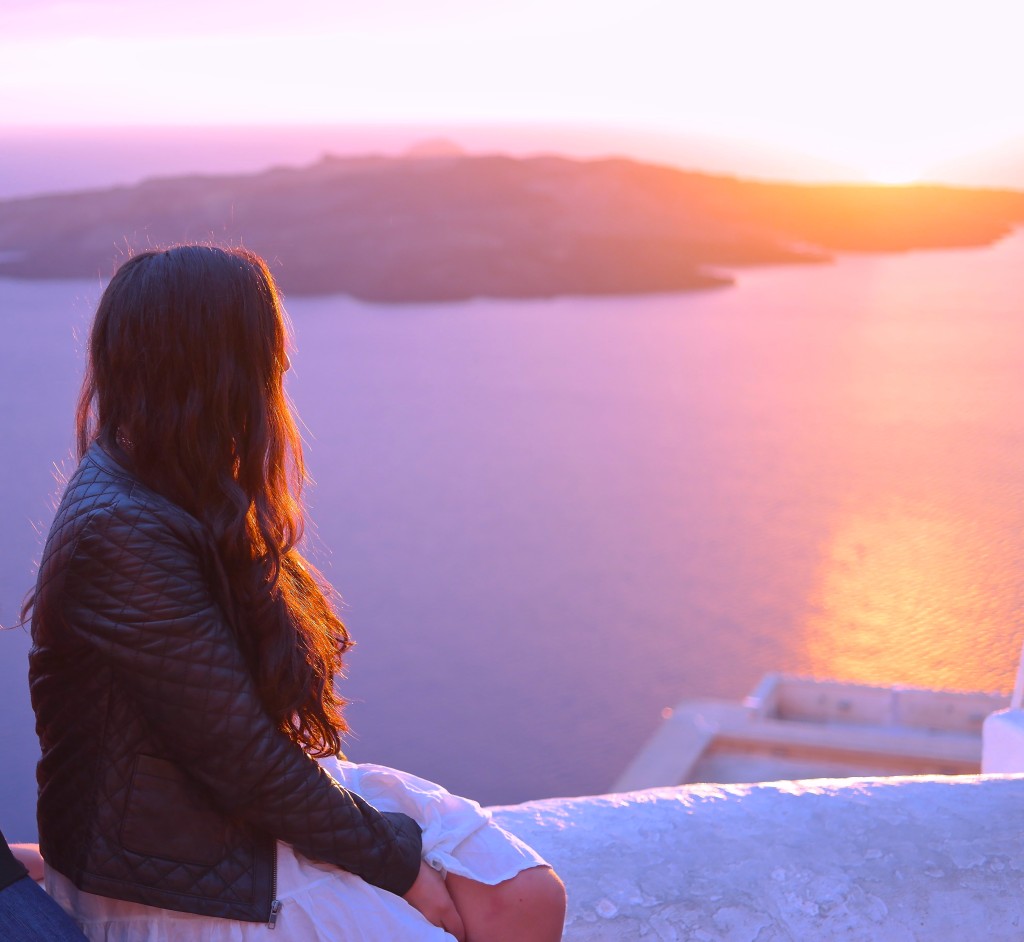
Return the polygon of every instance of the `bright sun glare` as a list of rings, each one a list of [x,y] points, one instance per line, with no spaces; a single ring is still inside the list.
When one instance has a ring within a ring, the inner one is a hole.
[[[907,165],[898,162],[894,162],[890,165],[865,168],[865,175],[870,182],[887,185],[906,185],[918,182],[924,175],[921,168],[912,168]]]
[[[73,5],[40,0],[0,12],[0,111],[8,124],[280,124],[298,123],[569,124],[748,140],[832,161],[878,183],[910,183],[940,162],[1024,137],[1024,118],[1016,100],[1024,81],[1024,60],[1016,46],[1024,30],[1024,4],[1013,0],[976,0],[971,6],[908,0],[774,0],[725,0],[699,5],[667,0],[523,0],[512,6],[484,0],[441,0],[429,17],[414,0],[362,5],[312,0],[299,13],[264,0],[223,0],[211,19],[202,0],[179,0],[181,15],[168,25],[161,9],[120,0],[83,0]]]

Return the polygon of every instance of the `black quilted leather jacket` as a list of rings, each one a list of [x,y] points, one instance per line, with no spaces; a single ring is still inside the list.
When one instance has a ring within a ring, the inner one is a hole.
[[[404,894],[414,882],[420,865],[421,837],[418,825],[405,815],[382,813],[338,785],[266,715],[234,637],[227,594],[211,539],[196,519],[144,486],[96,444],[81,462],[65,493],[43,552],[33,616],[30,684],[42,754],[38,769],[40,843],[48,864],[88,892],[176,910],[251,921],[271,920],[276,888],[275,840],[286,841],[307,857],[331,863],[393,893]]]

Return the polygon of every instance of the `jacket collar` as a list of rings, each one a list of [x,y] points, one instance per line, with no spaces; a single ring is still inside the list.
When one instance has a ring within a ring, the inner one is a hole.
[[[134,480],[136,479],[131,463],[131,456],[119,448],[104,446],[98,439],[89,446],[85,456],[102,469],[109,473]]]

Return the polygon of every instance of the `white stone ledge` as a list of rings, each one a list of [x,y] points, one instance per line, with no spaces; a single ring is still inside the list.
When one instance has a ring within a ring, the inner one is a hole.
[[[929,942],[1024,940],[1024,776],[967,776],[831,780],[729,786],[693,785],[583,798],[551,799],[492,809],[496,821],[538,849],[562,874],[570,897],[564,942],[599,940],[697,940],[723,942],[816,942],[822,940]]]

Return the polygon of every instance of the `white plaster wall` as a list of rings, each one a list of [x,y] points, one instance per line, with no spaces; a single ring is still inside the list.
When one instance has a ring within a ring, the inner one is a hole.
[[[565,942],[600,940],[700,940],[704,942],[795,942],[823,940],[919,942],[1024,940],[1024,777],[974,776],[838,780],[724,786],[694,785],[584,798],[552,799],[492,809],[496,821],[537,848],[564,877],[569,897]]]
[[[991,713],[983,722],[983,747],[981,769],[983,773],[1024,773],[1024,709],[1008,709]]]

